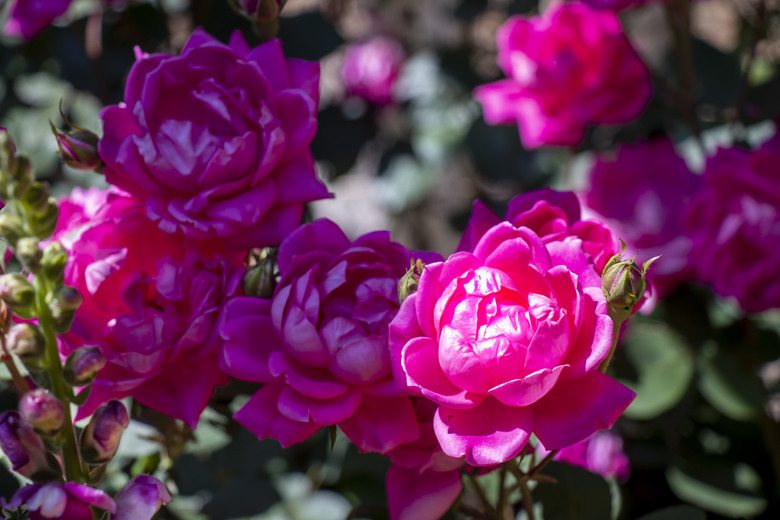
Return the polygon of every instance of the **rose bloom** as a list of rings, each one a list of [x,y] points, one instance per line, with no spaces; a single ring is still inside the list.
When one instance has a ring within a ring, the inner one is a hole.
[[[584,252],[583,241],[574,234],[547,241],[531,228],[503,221],[486,230],[470,251],[457,252],[444,262],[428,264],[420,278],[417,292],[405,300],[390,326],[390,352],[397,383],[439,405],[432,424],[444,453],[475,466],[490,466],[512,459],[521,452],[532,432],[548,449],[559,449],[580,441],[597,430],[610,427],[633,399],[635,393],[596,369],[610,352],[613,328],[592,256]],[[551,226],[560,225],[560,219],[546,221]]]
[[[93,516],[90,506],[108,511],[112,514],[116,512],[116,505],[109,495],[100,490],[72,482],[63,483],[31,484],[19,489],[7,504],[2,504],[3,508],[13,510],[24,506],[29,513],[29,520],[49,520],[53,519],[70,520],[92,520]]]
[[[596,432],[587,438],[571,446],[562,449],[555,454],[553,458],[562,462],[581,467],[601,476],[606,479],[615,478],[621,482],[625,482],[630,477],[630,464],[627,456],[623,451],[623,441],[620,436],[608,430],[602,430]],[[539,446],[537,450],[537,457],[544,458],[550,452]]]
[[[780,307],[780,204],[780,183],[777,176],[777,165],[780,160],[780,147],[776,139],[763,147],[753,151],[736,148],[723,148],[707,161],[702,180],[704,185],[693,197],[685,216],[688,231],[693,239],[692,261],[701,282],[711,285],[715,293],[724,297],[734,297],[745,312],[757,312]]]
[[[272,40],[251,49],[237,31],[226,46],[199,29],[194,32],[178,56],[138,53],[139,58],[129,73],[125,90],[125,102],[101,111],[104,133],[98,147],[107,180],[144,201],[147,215],[168,233],[180,232],[190,238],[201,240],[218,237],[225,247],[237,250],[276,245],[300,224],[304,203],[330,196],[317,177],[309,146],[316,131],[319,71],[318,63],[284,58],[279,40]]]
[[[3,31],[6,36],[20,37],[26,40],[31,39],[46,28],[57,18],[65,13],[73,0],[16,0],[10,8],[10,14]]]
[[[581,142],[587,125],[625,123],[637,117],[648,103],[652,93],[648,70],[623,33],[618,19],[613,12],[593,10],[582,2],[561,3],[553,2],[543,15],[530,18],[514,16],[499,28],[497,35],[498,64],[509,78],[478,87],[473,93],[483,106],[485,120],[490,124],[518,124],[523,145],[528,149],[546,145],[576,146]]]
[[[236,265],[241,260],[214,255],[208,244],[186,245],[160,230],[144,215],[142,205],[125,192],[103,192],[104,203],[87,224],[73,229],[59,228],[54,236],[55,241],[62,238],[69,255],[65,273],[65,283],[78,289],[83,298],[70,331],[62,338],[61,349],[64,356],[83,345],[96,345],[108,361],[98,373],[85,404],[79,410],[79,418],[91,414],[101,403],[130,396],[153,409],[182,420],[194,428],[216,385],[227,383],[227,377],[217,369],[219,350],[216,321],[224,301],[238,290],[242,268]],[[71,215],[71,222],[79,222],[79,217]]]
[[[386,105],[393,102],[393,90],[405,58],[404,49],[398,41],[390,37],[380,36],[364,41],[351,44],[346,50],[341,74],[347,93],[361,98],[378,105]]]
[[[650,275],[655,289],[662,295],[668,293],[676,284],[695,278],[689,260],[692,244],[690,237],[683,231],[683,212],[692,195],[699,187],[699,178],[690,171],[685,162],[675,151],[672,142],[666,138],[659,138],[650,141],[621,147],[613,158],[599,157],[590,172],[590,185],[583,198],[588,208],[607,221],[612,229],[628,246],[627,256],[635,255],[640,264],[658,255],[662,257],[653,264]]]
[[[276,438],[284,447],[302,441],[324,426],[337,425],[360,450],[383,452],[418,438],[418,424],[410,398],[396,386],[391,372],[387,341],[387,325],[398,309],[397,284],[412,263],[412,254],[402,246],[389,240],[388,232],[368,233],[351,242],[333,221],[321,219],[295,230],[281,245],[278,252],[279,283],[271,300],[238,296],[228,302],[220,332],[224,341],[222,363],[223,370],[239,380],[266,383],[235,415],[235,419],[261,438]]]

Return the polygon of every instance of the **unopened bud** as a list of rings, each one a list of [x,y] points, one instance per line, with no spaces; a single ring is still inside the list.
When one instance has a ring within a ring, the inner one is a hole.
[[[413,263],[408,271],[402,277],[399,281],[397,290],[398,292],[398,299],[400,305],[407,297],[416,292],[420,277],[425,267],[423,262],[419,259]]]
[[[242,279],[242,287],[245,295],[269,299],[273,296],[276,285],[275,269],[276,267],[276,257],[275,253],[270,253],[258,261],[256,265],[247,270]]]
[[[84,346],[75,350],[69,355],[64,364],[63,375],[64,379],[72,386],[85,386],[94,380],[98,371],[105,366],[106,360],[99,348],[95,347]]]
[[[36,359],[43,355],[45,348],[45,339],[42,333],[36,325],[29,323],[21,323],[13,326],[9,331],[6,339],[9,352],[20,357],[26,361]]]
[[[54,321],[53,328],[58,332],[67,332],[75,316],[75,312],[82,303],[83,299],[79,292],[75,288],[68,286],[60,286],[46,295],[46,303],[49,310]]]
[[[59,216],[59,209],[54,198],[49,197],[47,201],[31,215],[29,222],[31,233],[41,239],[45,239],[49,237],[54,233]]]
[[[608,311],[613,320],[618,323],[624,321],[630,317],[635,305],[643,298],[646,288],[646,273],[649,267],[658,257],[648,260],[641,268],[635,262],[634,258],[624,259],[622,255],[626,248],[625,244],[621,240],[622,248],[620,253],[612,257],[606,265],[602,277],[602,284],[603,292],[608,304]]]
[[[18,216],[11,213],[3,212],[0,215],[0,234],[7,242],[13,246],[17,243],[19,239],[26,235],[23,222]]]
[[[51,196],[48,185],[37,181],[29,187],[21,198],[22,202],[34,211],[44,209],[44,206]]]
[[[82,457],[84,461],[93,464],[107,463],[115,454],[123,431],[129,424],[129,415],[123,404],[115,399],[97,408],[81,436],[80,443]]]
[[[27,280],[25,276],[19,273],[8,273],[0,276],[0,298],[12,308],[23,307],[28,307],[34,303],[35,295],[35,291],[31,283]]]
[[[17,411],[8,411],[0,415],[0,447],[11,462],[12,470],[28,478],[35,480],[45,480],[57,474],[47,456],[42,439],[33,431],[32,427],[23,420]]]
[[[10,179],[6,188],[6,196],[10,199],[20,199],[34,182],[34,176],[32,166],[28,157],[24,155],[11,157],[8,162]]]
[[[17,243],[15,250],[16,255],[21,261],[31,272],[36,273],[40,270],[40,262],[44,253],[40,248],[39,243],[39,239],[35,237],[25,237],[20,239]]]
[[[56,284],[62,283],[64,275],[64,271],[68,258],[67,253],[63,245],[59,242],[50,242],[44,249],[41,260],[42,274],[50,281]]]
[[[117,511],[111,520],[140,520],[152,518],[162,505],[169,503],[172,499],[164,484],[153,476],[141,474],[135,477],[121,490],[116,495],[116,500]]]
[[[68,131],[57,129],[52,122],[50,123],[53,132],[57,140],[59,154],[65,164],[72,168],[84,171],[93,170],[102,171],[103,162],[98,154],[97,147],[99,139],[95,133],[88,130],[73,126],[72,130]]]
[[[19,411],[22,418],[28,423],[38,432],[43,435],[50,436],[55,434],[60,431],[64,423],[64,408],[62,402],[56,398],[46,390],[42,388],[38,388],[23,395],[19,402]]]

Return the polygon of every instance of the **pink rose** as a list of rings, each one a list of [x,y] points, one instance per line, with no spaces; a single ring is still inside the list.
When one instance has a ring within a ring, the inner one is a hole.
[[[639,264],[661,254],[660,259],[654,263],[649,275],[656,289],[662,294],[668,293],[678,283],[694,278],[689,261],[692,243],[690,238],[684,233],[682,221],[683,211],[691,196],[699,188],[699,178],[690,171],[684,161],[675,151],[672,142],[665,137],[619,148],[615,157],[610,159],[601,156],[590,171],[590,186],[584,195],[587,207],[608,221],[614,233],[626,242],[629,249],[627,256],[636,255]]]
[[[386,105],[393,102],[393,90],[405,58],[404,49],[398,41],[389,37],[379,36],[365,41],[351,44],[346,50],[341,75],[348,94],[356,96],[378,105]]]
[[[227,297],[238,290],[242,268],[236,266],[237,259],[225,259],[208,252],[206,246],[185,245],[157,228],[143,213],[143,208],[136,200],[121,192],[108,193],[105,204],[95,213],[88,224],[72,229],[59,229],[53,238],[71,237],[67,244],[69,256],[65,272],[65,283],[78,289],[83,298],[70,331],[62,340],[63,355],[85,344],[98,346],[108,362],[98,373],[86,402],[79,410],[79,417],[88,416],[103,402],[130,396],[152,408],[184,421],[194,428],[216,385],[227,383],[227,377],[215,368],[218,362],[219,342],[215,325],[218,314]]]
[[[630,474],[630,464],[627,456],[623,451],[623,441],[620,436],[608,430],[602,430],[596,432],[587,438],[571,446],[562,449],[554,455],[554,459],[562,462],[581,467],[599,475],[606,479],[615,478],[622,482],[626,481]],[[543,458],[549,453],[541,445],[537,451],[537,456]]]
[[[648,70],[636,53],[622,31],[619,20],[613,12],[593,10],[582,2],[561,3],[555,2],[540,16],[531,18],[511,17],[497,32],[498,62],[508,79],[478,87],[473,94],[483,105],[485,120],[490,124],[518,124],[523,145],[528,149],[545,145],[576,146],[581,142],[587,125],[624,123],[638,117],[652,96]]]
[[[734,297],[745,312],[757,312],[780,307],[780,181],[777,175],[777,165],[780,160],[780,147],[775,139],[760,149],[751,151],[738,148],[722,148],[708,160],[702,179],[703,187],[694,195],[686,213],[687,228],[693,239],[692,263],[701,282],[711,285],[715,293],[724,297]]]
[[[57,18],[65,13],[73,0],[16,0],[11,7],[9,18],[3,30],[4,34],[8,36],[20,37],[26,40],[31,39],[47,27]]]
[[[563,241],[570,237],[581,239],[583,251],[593,259],[597,273],[601,273],[605,265],[613,255],[619,252],[619,243],[605,224],[594,220],[581,220],[580,204],[576,196],[570,192],[560,192],[547,188],[518,195],[509,202],[504,219],[498,218],[483,202],[475,200],[471,216],[458,247],[458,251],[472,251],[475,245],[488,230],[503,220],[511,223],[516,227],[528,227],[541,237],[545,244]]]
[[[228,302],[220,333],[224,341],[222,363],[223,370],[237,379],[266,383],[234,417],[260,438],[276,438],[285,446],[300,442],[324,426],[337,425],[360,450],[382,452],[417,439],[418,426],[411,400],[393,381],[387,342],[387,325],[398,310],[397,283],[411,265],[412,255],[403,246],[390,240],[387,232],[368,233],[351,242],[332,221],[321,219],[295,230],[281,245],[278,254],[280,281],[271,300],[238,296]]]
[[[226,247],[236,249],[275,245],[300,224],[304,203],[330,196],[317,177],[309,147],[316,130],[319,70],[318,63],[284,58],[279,40],[271,40],[251,50],[237,31],[226,46],[199,29],[195,31],[178,57],[165,54],[141,55],[129,73],[125,90],[125,103],[105,108],[101,114],[105,132],[97,148],[105,164],[105,179],[145,202],[147,215],[168,233],[178,232],[198,240],[218,237]]]
[[[584,439],[598,429],[610,427],[635,396],[633,392],[596,369],[609,353],[612,341],[612,325],[592,258],[583,251],[582,241],[574,235],[547,243],[529,227],[516,227],[509,222],[501,222],[484,233],[471,252],[457,252],[444,262],[427,265],[420,279],[417,292],[405,300],[390,326],[390,350],[396,382],[438,404],[433,427],[444,453],[476,466],[490,466],[512,459],[521,452],[532,432],[549,449],[563,448]]]

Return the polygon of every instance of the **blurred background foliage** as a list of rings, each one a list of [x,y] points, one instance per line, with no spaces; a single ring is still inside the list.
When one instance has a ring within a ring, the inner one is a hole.
[[[557,148],[522,149],[515,127],[486,126],[471,93],[474,87],[501,77],[495,61],[495,30],[509,15],[539,12],[536,0],[289,0],[282,13],[279,32],[287,56],[322,61],[320,127],[312,147],[321,176],[337,197],[311,205],[310,216],[333,218],[353,237],[370,230],[387,229],[406,247],[452,253],[477,197],[501,214],[512,195],[537,188],[584,189],[593,153],[660,134],[671,136],[694,170],[702,166],[702,153],[725,141],[756,142],[771,132],[780,108],[780,20],[774,0],[698,0],[690,4],[691,60],[684,61],[669,22],[669,5],[653,3],[620,14],[627,34],[652,71],[655,95],[644,115],[628,125],[591,128],[578,150]],[[685,520],[732,518],[780,519],[780,311],[746,317],[699,285],[679,287],[648,316],[635,316],[628,326],[611,371],[639,394],[616,426],[631,463],[631,478],[621,485],[564,463],[553,463],[546,472],[559,482],[539,484],[533,495],[544,520],[602,519]],[[167,418],[139,408],[104,485],[117,489],[136,473],[157,472],[178,495],[159,517],[199,520],[387,518],[383,479],[390,462],[375,454],[359,454],[342,436],[323,431],[306,442],[283,451],[276,441],[260,442],[229,417],[254,389],[236,382],[220,389],[194,434]],[[225,0],[128,1],[124,6],[103,9],[98,0],[76,0],[67,15],[28,43],[0,38],[0,122],[32,160],[38,176],[48,180],[59,195],[75,186],[104,185],[100,175],[73,171],[60,163],[48,121],[62,127],[59,104],[72,123],[100,133],[99,111],[103,105],[122,102],[124,79],[134,59],[134,45],[146,52],[177,52],[196,26],[225,42],[236,29],[256,44],[250,23],[232,11]],[[392,103],[380,107],[347,95],[339,73],[347,44],[380,34],[399,40],[407,54]],[[0,472],[0,494],[9,498],[17,484],[8,472]],[[10,384],[0,394],[3,409],[16,406]],[[699,133],[704,150],[691,137]]]

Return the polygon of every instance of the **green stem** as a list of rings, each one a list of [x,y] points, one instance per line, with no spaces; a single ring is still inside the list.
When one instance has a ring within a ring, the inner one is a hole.
[[[623,321],[617,321],[613,318],[613,340],[612,345],[610,351],[608,355],[602,362],[599,366],[597,370],[605,374],[612,360],[617,347],[618,340],[621,327],[622,327]]]
[[[39,327],[45,339],[46,349],[46,359],[54,396],[63,403],[64,416],[63,441],[62,451],[66,480],[80,483],[84,482],[74,428],[70,411],[69,390],[64,381],[55,332],[53,328],[53,319],[46,303],[46,295],[48,291],[48,285],[42,276],[35,276],[36,295],[39,314]]]
[[[484,490],[481,485],[473,475],[469,473],[465,473],[466,477],[468,478],[479,498],[485,508],[488,517],[495,517],[495,511],[493,507],[488,499],[486,494]]]
[[[527,515],[528,520],[535,520],[533,509],[533,501],[529,486],[528,485],[527,479],[521,479],[519,482],[519,487],[521,491],[523,501],[523,505]]]

